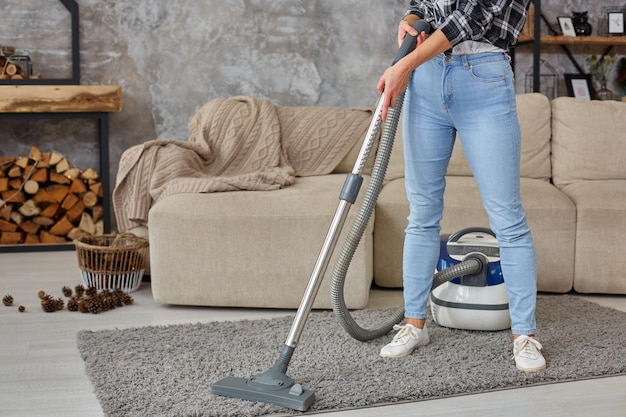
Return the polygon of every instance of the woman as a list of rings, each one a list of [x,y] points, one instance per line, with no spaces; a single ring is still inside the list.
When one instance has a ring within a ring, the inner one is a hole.
[[[513,71],[510,64],[509,49],[517,40],[523,27],[530,0],[487,0],[478,2],[467,0],[413,0],[406,15],[398,25],[398,43],[402,42],[407,33],[418,37],[418,47],[386,71],[381,77],[377,89],[385,92],[382,117],[386,117],[388,107],[394,107],[399,94],[406,90],[403,121],[406,189],[410,207],[403,254],[403,274],[406,324],[394,327],[398,332],[391,343],[383,347],[380,354],[386,357],[404,357],[430,342],[425,322],[428,299],[439,251],[440,221],[442,217],[446,171],[457,131],[481,195],[483,204],[488,214],[491,229],[495,232],[500,248],[502,272],[507,285],[516,368],[526,372],[538,372],[546,368],[546,362],[540,351],[541,345],[534,337],[536,330],[535,312],[536,302],[536,259],[533,241],[520,198],[520,131],[516,108]],[[431,35],[417,34],[411,24],[418,19],[425,19],[436,29]]]

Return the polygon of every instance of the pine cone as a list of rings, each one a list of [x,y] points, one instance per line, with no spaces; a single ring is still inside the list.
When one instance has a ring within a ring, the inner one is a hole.
[[[73,311],[71,312],[79,311],[79,298],[75,296],[74,296],[70,298],[67,303],[67,307],[68,311]]]
[[[45,291],[41,290],[38,293],[38,297],[41,299],[43,299],[46,295]]]
[[[123,299],[123,303],[126,305],[130,305],[134,303],[134,301],[133,297],[127,294],[124,294]]]
[[[20,305],[18,308],[19,313],[20,312],[24,312],[26,310],[24,306]]]
[[[115,300],[114,300],[113,296],[106,296],[102,298],[102,307],[104,311],[111,310],[116,308]]]
[[[65,286],[62,288],[62,292],[64,296],[70,298],[72,295],[72,289],[66,286]]]
[[[54,300],[51,296],[47,296],[42,299],[41,304],[43,311],[49,313],[58,311],[57,310],[57,305],[56,300]]]
[[[97,291],[96,287],[92,286],[89,286],[85,291],[85,293],[86,295],[91,297],[96,296],[98,292]]]
[[[116,307],[122,307],[124,304],[124,300],[126,295],[123,290],[118,287],[114,289],[113,293],[113,297]]]
[[[2,300],[2,301],[5,306],[12,306],[13,304],[14,299],[13,298],[11,295],[5,295]]]
[[[78,305],[78,311],[80,311],[82,313],[88,313],[89,311],[89,307],[91,303],[89,299],[81,299]]]
[[[76,296],[81,297],[84,295],[85,291],[85,289],[83,285],[79,284],[80,285],[76,285],[74,291],[75,289],[75,292]]]
[[[123,298],[124,297],[116,294],[114,296],[113,294],[112,300],[114,303],[115,307],[120,307],[124,306]]]
[[[102,308],[99,302],[91,302],[88,307],[88,311],[92,313],[93,314],[99,314],[101,311],[102,313]]]

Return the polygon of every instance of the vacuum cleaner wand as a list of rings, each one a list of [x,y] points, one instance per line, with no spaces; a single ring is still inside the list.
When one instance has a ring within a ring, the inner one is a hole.
[[[384,92],[380,98],[353,170],[347,177],[339,197],[340,201],[328,231],[292,325],[279,357],[271,369],[250,378],[228,377],[214,383],[211,387],[211,393],[218,395],[274,404],[301,411],[305,411],[314,403],[315,395],[313,391],[304,389],[285,373],[301,335],[329,263],[350,208],[356,201],[363,180],[362,174],[380,129],[383,98]],[[417,38],[408,34],[398,51],[392,65],[416,48]],[[418,20],[412,26],[419,32],[431,33],[432,28],[426,21]]]

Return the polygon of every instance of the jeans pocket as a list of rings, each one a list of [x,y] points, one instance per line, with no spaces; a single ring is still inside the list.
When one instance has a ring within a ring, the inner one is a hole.
[[[471,65],[469,68],[472,78],[478,81],[488,83],[505,81],[507,75],[507,71],[510,71],[510,64],[505,61],[498,61],[496,62],[479,62]]]

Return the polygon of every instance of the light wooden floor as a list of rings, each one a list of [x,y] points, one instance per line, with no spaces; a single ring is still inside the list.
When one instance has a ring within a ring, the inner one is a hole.
[[[0,416],[39,417],[102,416],[102,411],[93,393],[76,346],[76,332],[83,329],[123,328],[153,325],[269,317],[277,316],[292,312],[265,310],[176,307],[157,305],[152,299],[149,284],[144,283],[133,295],[137,304],[96,315],[68,312],[44,313],[40,308],[37,293],[40,289],[60,297],[63,285],[74,286],[80,282],[74,251],[0,254],[0,295],[13,294],[16,305],[26,305],[26,313],[19,313],[16,307],[0,306]],[[513,416],[595,416],[626,416],[626,376],[489,393],[360,410],[328,413],[339,416],[369,417],[378,416]],[[381,307],[398,304],[401,299],[400,291],[372,291],[370,307]],[[626,296],[599,296],[587,298],[626,312]]]

